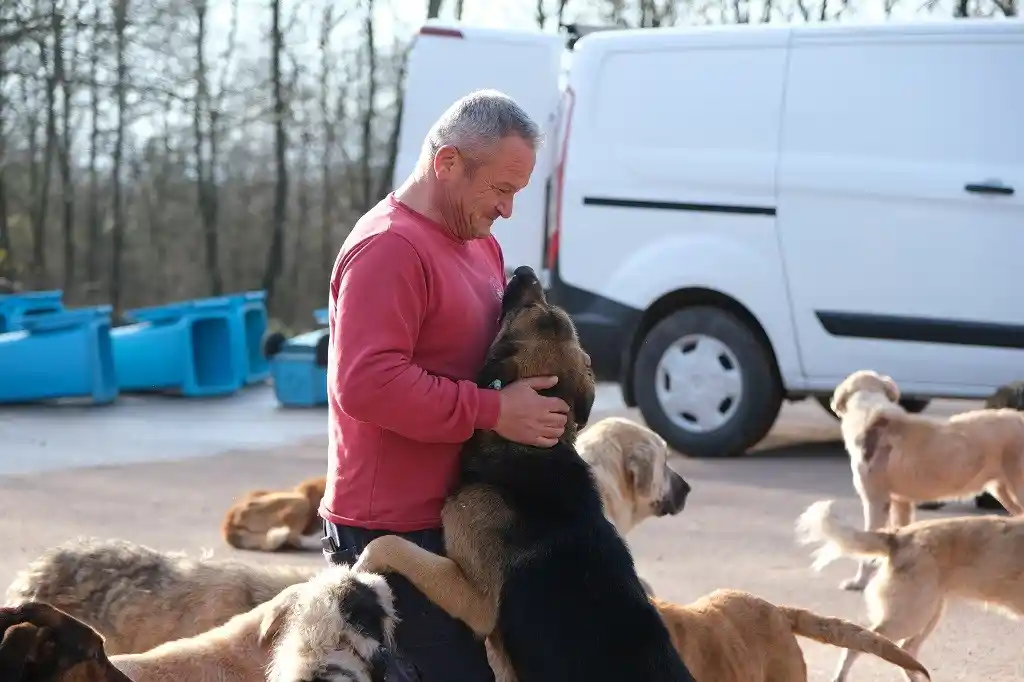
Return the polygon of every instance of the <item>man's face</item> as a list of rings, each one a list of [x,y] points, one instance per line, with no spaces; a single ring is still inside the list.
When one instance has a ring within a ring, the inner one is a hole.
[[[489,237],[494,222],[498,217],[511,218],[514,196],[528,184],[536,159],[536,154],[527,141],[516,135],[509,135],[475,158],[468,158],[452,146],[442,147],[435,156],[434,169],[442,190],[442,202],[441,211],[450,227],[462,240]]]

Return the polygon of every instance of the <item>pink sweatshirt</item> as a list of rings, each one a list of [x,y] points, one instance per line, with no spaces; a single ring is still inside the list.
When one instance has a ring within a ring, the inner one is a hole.
[[[460,448],[476,429],[492,429],[498,418],[500,401],[497,391],[478,388],[474,382],[497,330],[505,281],[503,257],[495,238],[458,241],[438,224],[404,205],[390,194],[358,222],[342,246],[332,273],[329,313],[331,344],[328,363],[329,463],[326,492],[319,511],[325,519],[339,524],[401,532],[440,527],[440,511],[456,475]]]

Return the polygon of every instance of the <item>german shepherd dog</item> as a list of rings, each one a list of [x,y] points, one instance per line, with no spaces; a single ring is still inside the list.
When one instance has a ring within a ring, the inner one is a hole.
[[[557,385],[542,392],[560,397],[570,406],[569,419],[561,441],[548,449],[512,443],[491,431],[477,431],[464,446],[458,480],[442,511],[447,559],[395,536],[378,537],[366,547],[353,568],[357,570],[394,571],[407,578],[434,603],[487,639],[490,660],[498,679],[525,682],[621,682],[628,679],[649,682],[695,682],[674,647],[668,629],[645,592],[626,543],[606,517],[592,471],[573,446],[578,429],[587,423],[595,397],[595,380],[570,317],[548,301],[533,269],[523,266],[514,271],[503,297],[500,332],[490,349],[477,385],[498,388],[530,376],[558,375]]]

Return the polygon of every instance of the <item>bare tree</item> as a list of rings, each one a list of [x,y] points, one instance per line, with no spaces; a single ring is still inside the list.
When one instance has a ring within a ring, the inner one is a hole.
[[[287,215],[288,184],[286,119],[287,115],[282,70],[282,60],[284,52],[284,37],[281,22],[281,0],[269,0],[272,16],[271,39],[271,80],[273,100],[274,153],[276,175],[271,230],[271,241],[267,254],[262,286],[266,293],[268,304],[273,301],[277,285],[283,266],[284,232]]]
[[[113,211],[111,269],[109,297],[115,315],[122,313],[122,265],[124,248],[125,226],[124,207],[122,197],[123,190],[122,169],[124,155],[128,80],[128,71],[126,53],[126,34],[129,22],[129,0],[114,0],[114,27],[116,70],[116,78],[114,86],[116,101],[116,120],[112,175],[112,207]]]
[[[210,124],[210,99],[207,66],[205,58],[206,34],[208,7],[207,0],[194,0],[193,5],[197,20],[197,30],[195,38],[196,59],[195,82],[196,89],[193,102],[194,147],[197,202],[203,229],[206,270],[210,293],[215,296],[222,295],[224,288],[222,274],[219,264],[219,254],[217,212],[217,193],[212,176],[213,172],[208,152],[214,133]]]
[[[443,4],[443,0],[428,0],[427,5],[427,18],[437,18],[439,15]],[[371,9],[372,7],[372,0],[370,0]]]
[[[374,192],[375,187],[372,174],[373,138],[373,123],[375,116],[378,84],[377,61],[377,52],[375,43],[374,12],[374,0],[366,0],[366,9],[364,23],[366,68],[365,73],[366,83],[365,106],[362,117],[361,172],[362,193],[361,198],[361,211],[369,210],[375,201]]]
[[[98,287],[100,274],[101,233],[100,194],[98,161],[100,134],[100,108],[99,59],[101,43],[103,13],[101,4],[98,0],[94,0],[92,35],[92,47],[89,60],[90,122],[91,129],[90,136],[88,170],[89,181],[86,250],[86,276],[89,288],[94,290]]]
[[[0,44],[0,277],[13,279],[13,255],[7,199],[7,183],[6,174],[7,152],[7,132],[6,128],[7,118],[6,96],[4,91],[7,80],[6,55],[8,47],[4,44]]]

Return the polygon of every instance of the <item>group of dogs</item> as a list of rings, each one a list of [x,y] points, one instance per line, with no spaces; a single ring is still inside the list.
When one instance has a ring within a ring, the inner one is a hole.
[[[837,522],[828,499],[812,505],[796,523],[802,541],[818,543],[816,567],[844,554],[863,558],[858,574],[843,587],[868,590],[871,627],[771,603],[746,592],[722,588],[684,606],[661,600],[638,574],[624,536],[646,518],[679,514],[691,488],[668,464],[669,448],[657,434],[629,420],[608,417],[588,426],[596,384],[569,315],[547,301],[536,274],[528,267],[516,269],[503,297],[501,327],[477,383],[501,387],[521,377],[554,374],[560,380],[544,393],[562,398],[571,410],[561,442],[548,449],[513,444],[492,432],[476,432],[463,448],[458,480],[444,507],[445,556],[429,553],[397,536],[383,536],[370,543],[352,566],[261,565],[165,552],[121,540],[80,539],[51,548],[22,571],[7,590],[7,606],[0,610],[0,680],[18,682],[383,682],[387,651],[393,648],[398,614],[385,576],[400,573],[443,610],[467,624],[484,642],[498,682],[693,682],[807,682],[807,671],[797,635],[846,649],[834,680],[844,680],[857,652],[871,653],[901,667],[912,682],[931,678],[915,654],[938,620],[946,597],[966,597],[1024,612],[1024,524],[1001,515],[912,522],[914,502],[960,497],[987,490],[1015,515],[1024,500],[1024,415],[1012,409],[981,410],[944,420],[906,414],[898,404],[899,390],[891,379],[873,372],[855,372],[836,389],[833,399],[865,512],[865,531]],[[305,544],[320,531],[316,512],[323,480],[311,479],[286,492],[255,491],[235,503],[224,518],[223,535],[231,546],[269,551]]]

